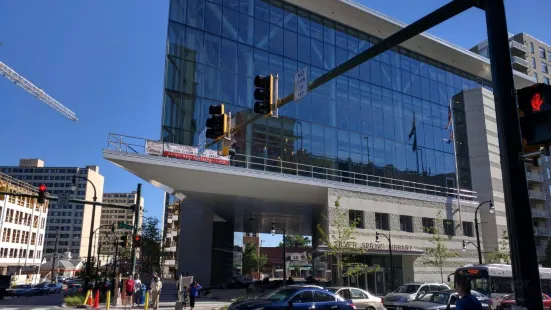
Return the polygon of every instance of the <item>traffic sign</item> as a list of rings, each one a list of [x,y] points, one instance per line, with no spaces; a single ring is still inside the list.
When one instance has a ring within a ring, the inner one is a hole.
[[[207,128],[204,128],[200,134],[199,134],[197,150],[197,156],[201,156],[205,150],[206,142],[206,134]]]
[[[57,203],[58,206],[65,206],[69,205],[69,192],[62,192],[58,194],[58,198]]]
[[[295,73],[295,78],[294,99],[295,103],[304,97],[308,94],[308,67],[304,67],[304,68],[300,70]]]
[[[132,230],[134,227],[131,225],[127,224],[123,222],[118,222],[117,227],[119,229],[127,229]]]

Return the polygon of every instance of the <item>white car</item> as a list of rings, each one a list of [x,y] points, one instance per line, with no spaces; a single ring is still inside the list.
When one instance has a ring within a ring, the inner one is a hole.
[[[369,310],[385,310],[381,298],[375,296],[369,292],[358,288],[350,287],[327,287],[326,289],[342,297],[347,300],[350,300],[358,310],[362,309]]]
[[[430,291],[437,291],[448,290],[450,289],[448,285],[442,283],[430,282],[415,282],[403,284],[394,291],[383,298],[384,307],[389,310],[394,310],[403,305],[414,300],[419,296],[424,294]]]

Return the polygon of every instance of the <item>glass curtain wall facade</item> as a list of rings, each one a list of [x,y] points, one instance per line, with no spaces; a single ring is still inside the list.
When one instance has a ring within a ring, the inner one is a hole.
[[[450,133],[446,129],[450,99],[461,91],[489,85],[488,81],[442,64],[407,50],[400,48],[385,53],[315,90],[299,102],[288,104],[279,110],[279,119],[263,118],[236,134],[237,152],[270,160],[277,160],[381,176],[443,186],[455,183],[454,143],[448,143]],[[224,103],[236,118],[237,124],[253,115],[254,91],[253,79],[257,75],[280,74],[279,92],[281,97],[293,92],[295,71],[308,65],[310,81],[378,42],[378,38],[279,0],[171,0],[168,29],[165,87],[162,127],[162,139],[167,142],[196,146],[199,133],[204,127],[210,105]],[[458,156],[460,175],[461,189],[471,189],[468,157]],[[417,133],[417,150],[413,148],[413,138],[409,139],[414,117]],[[464,112],[453,110],[457,119]]]

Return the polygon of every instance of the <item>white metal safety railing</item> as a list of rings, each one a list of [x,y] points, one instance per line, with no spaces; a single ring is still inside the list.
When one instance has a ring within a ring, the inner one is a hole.
[[[389,189],[450,198],[457,198],[459,189],[392,178],[356,172],[311,165],[295,162],[286,161],[279,159],[241,154],[237,154],[230,161],[230,166],[242,168],[250,170],[260,170],[277,173],[285,175],[294,175],[319,180],[334,181],[344,183]],[[155,141],[141,138],[116,134],[109,134],[108,145],[108,149],[134,154],[146,154],[145,145],[147,141]],[[476,192],[470,190],[460,189],[459,194],[460,200],[471,201],[477,201]],[[185,161],[194,161],[190,159],[179,159]]]
[[[511,48],[515,48],[524,52],[527,52],[527,46],[514,40],[510,40],[509,43],[511,44],[509,44]]]
[[[527,68],[528,68],[528,61],[525,60],[519,57],[515,56],[513,56],[512,59],[512,63],[517,63]]]

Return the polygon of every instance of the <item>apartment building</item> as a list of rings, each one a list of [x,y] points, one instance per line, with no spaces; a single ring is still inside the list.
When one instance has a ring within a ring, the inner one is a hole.
[[[510,33],[510,43],[509,43],[512,59],[513,69],[528,75],[534,77],[538,83],[544,83],[550,85],[551,76],[550,72],[551,68],[551,45],[541,41],[526,33],[519,33],[514,35]],[[486,40],[474,47],[470,50],[489,59],[488,50],[488,41]]]
[[[108,261],[115,253],[115,249],[114,244],[115,238],[110,227],[102,227],[100,226],[115,225],[115,235],[120,239],[124,234],[131,236],[133,232],[128,229],[119,229],[117,226],[120,222],[134,227],[135,215],[134,211],[107,207],[102,207],[99,233],[101,246],[100,257],[101,264]],[[103,202],[125,205],[132,205],[137,203],[137,192],[133,191],[128,193],[104,193],[103,198]],[[141,227],[143,222],[144,198],[141,196],[140,203],[140,211],[138,217],[138,227]]]
[[[177,256],[177,250],[180,228],[179,223],[180,207],[181,201],[172,196],[167,194],[165,197],[165,205],[163,217],[163,256],[162,260],[163,272],[163,277],[170,278],[177,276],[178,269],[177,264],[178,259]]]
[[[99,167],[94,165],[82,167],[47,167],[42,159],[21,159],[18,166],[0,166],[0,172],[7,174],[18,180],[26,182],[35,187],[45,183],[48,194],[57,195],[66,192],[70,192],[73,184],[73,176],[83,177],[88,179],[75,178],[76,189],[69,197],[92,201],[95,194],[98,202],[102,201],[104,182],[104,178],[99,172]],[[59,229],[58,253],[71,252],[74,257],[81,258],[87,258],[88,243],[90,239],[90,228],[92,221],[92,204],[78,204],[70,203],[66,205],[61,205],[52,200],[49,204],[48,219],[46,223],[46,229],[44,253],[53,253],[55,245],[56,233]],[[94,229],[100,226],[101,206],[96,206]]]
[[[38,204],[35,199],[19,197],[8,195],[0,195],[0,274],[16,275],[16,283],[34,283],[39,280],[38,271],[38,266],[40,265],[43,252],[45,229],[48,212],[48,200],[43,204]],[[29,184],[18,180],[0,172],[0,191],[32,194],[36,194],[37,189]]]

